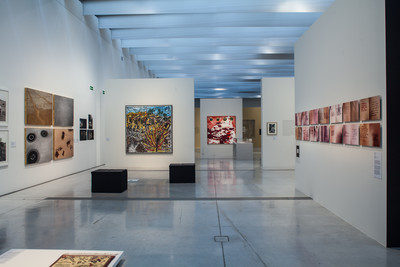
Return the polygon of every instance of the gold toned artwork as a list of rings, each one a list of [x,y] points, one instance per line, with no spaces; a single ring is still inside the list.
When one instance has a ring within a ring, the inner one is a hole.
[[[55,160],[68,158],[73,157],[74,153],[74,140],[73,129],[54,129],[53,135],[54,139],[53,146],[53,159]]]
[[[110,262],[114,259],[115,255],[75,255],[63,254],[58,260],[49,267],[53,267],[87,267],[104,267],[109,266]]]
[[[25,125],[45,125],[49,126],[52,125],[52,113],[53,95],[49,93],[44,92],[28,88],[25,88]]]

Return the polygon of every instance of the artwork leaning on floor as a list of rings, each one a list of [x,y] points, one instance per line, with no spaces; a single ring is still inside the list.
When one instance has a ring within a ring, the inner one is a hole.
[[[173,151],[172,110],[172,105],[127,105],[125,108],[125,134],[126,132],[125,142],[126,154],[147,153],[149,154],[154,153],[172,153]]]
[[[207,144],[233,144],[236,137],[236,116],[207,116]]]

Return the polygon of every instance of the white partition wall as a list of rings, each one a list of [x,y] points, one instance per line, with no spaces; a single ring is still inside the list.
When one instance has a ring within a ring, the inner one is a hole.
[[[300,148],[300,158],[296,159],[296,184],[297,188],[339,216],[382,244],[386,245],[386,98],[385,53],[385,0],[337,0],[300,39],[295,46],[295,102],[296,112],[300,112],[373,96],[381,95],[382,105],[381,134],[381,148],[377,148],[298,141]],[[374,179],[374,152],[381,153],[382,157],[382,179]]]
[[[9,111],[8,115],[9,151],[8,166],[0,168],[0,195],[41,183],[73,173],[88,169],[102,164],[100,141],[101,135],[101,92],[104,88],[104,80],[110,78],[123,78],[150,77],[149,73],[143,68],[115,42],[108,37],[105,31],[98,31],[95,18],[84,17],[81,2],[77,0],[63,1],[9,1],[0,1],[0,33],[1,37],[0,54],[0,87],[9,91]],[[27,87],[74,99],[74,156],[71,158],[40,164],[26,166],[24,147],[25,143],[24,128],[24,87]],[[94,117],[94,140],[88,141],[79,141],[79,118],[88,118],[88,113]],[[94,90],[89,90],[92,85]]]
[[[200,124],[201,152],[201,157],[206,158],[233,158],[233,145],[229,144],[207,144],[207,116],[236,116],[236,132],[237,138],[242,138],[242,132],[243,108],[242,99],[200,99]]]
[[[262,82],[262,163],[263,169],[294,169],[295,165],[295,149],[294,126],[294,78],[263,78]],[[267,122],[277,122],[277,135],[267,135]]]
[[[195,138],[194,131],[195,127],[194,116],[194,79],[118,79],[106,81],[106,93],[103,98],[104,106],[105,119],[104,123],[106,128],[105,135],[105,163],[107,167],[116,168],[126,168],[130,170],[168,170],[169,163],[194,163],[194,156],[195,152],[194,143]],[[173,154],[125,154],[125,105],[172,105],[173,115]]]

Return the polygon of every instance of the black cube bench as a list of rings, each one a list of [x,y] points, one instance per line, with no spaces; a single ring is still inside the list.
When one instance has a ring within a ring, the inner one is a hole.
[[[124,192],[127,188],[127,169],[99,169],[91,172],[92,176],[92,192],[101,193],[119,193]]]
[[[193,163],[171,163],[169,166],[169,182],[172,183],[195,183],[195,164]]]

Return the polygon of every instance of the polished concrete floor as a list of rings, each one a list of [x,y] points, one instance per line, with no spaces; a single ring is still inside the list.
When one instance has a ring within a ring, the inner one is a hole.
[[[400,250],[385,248],[296,190],[293,171],[269,171],[260,169],[260,159],[252,161],[240,161],[225,159],[196,160],[196,184],[168,184],[168,171],[130,171],[128,190],[121,194],[92,194],[90,190],[90,170],[8,195],[0,197],[0,254],[12,248],[46,249],[124,250],[122,266],[400,266]]]

